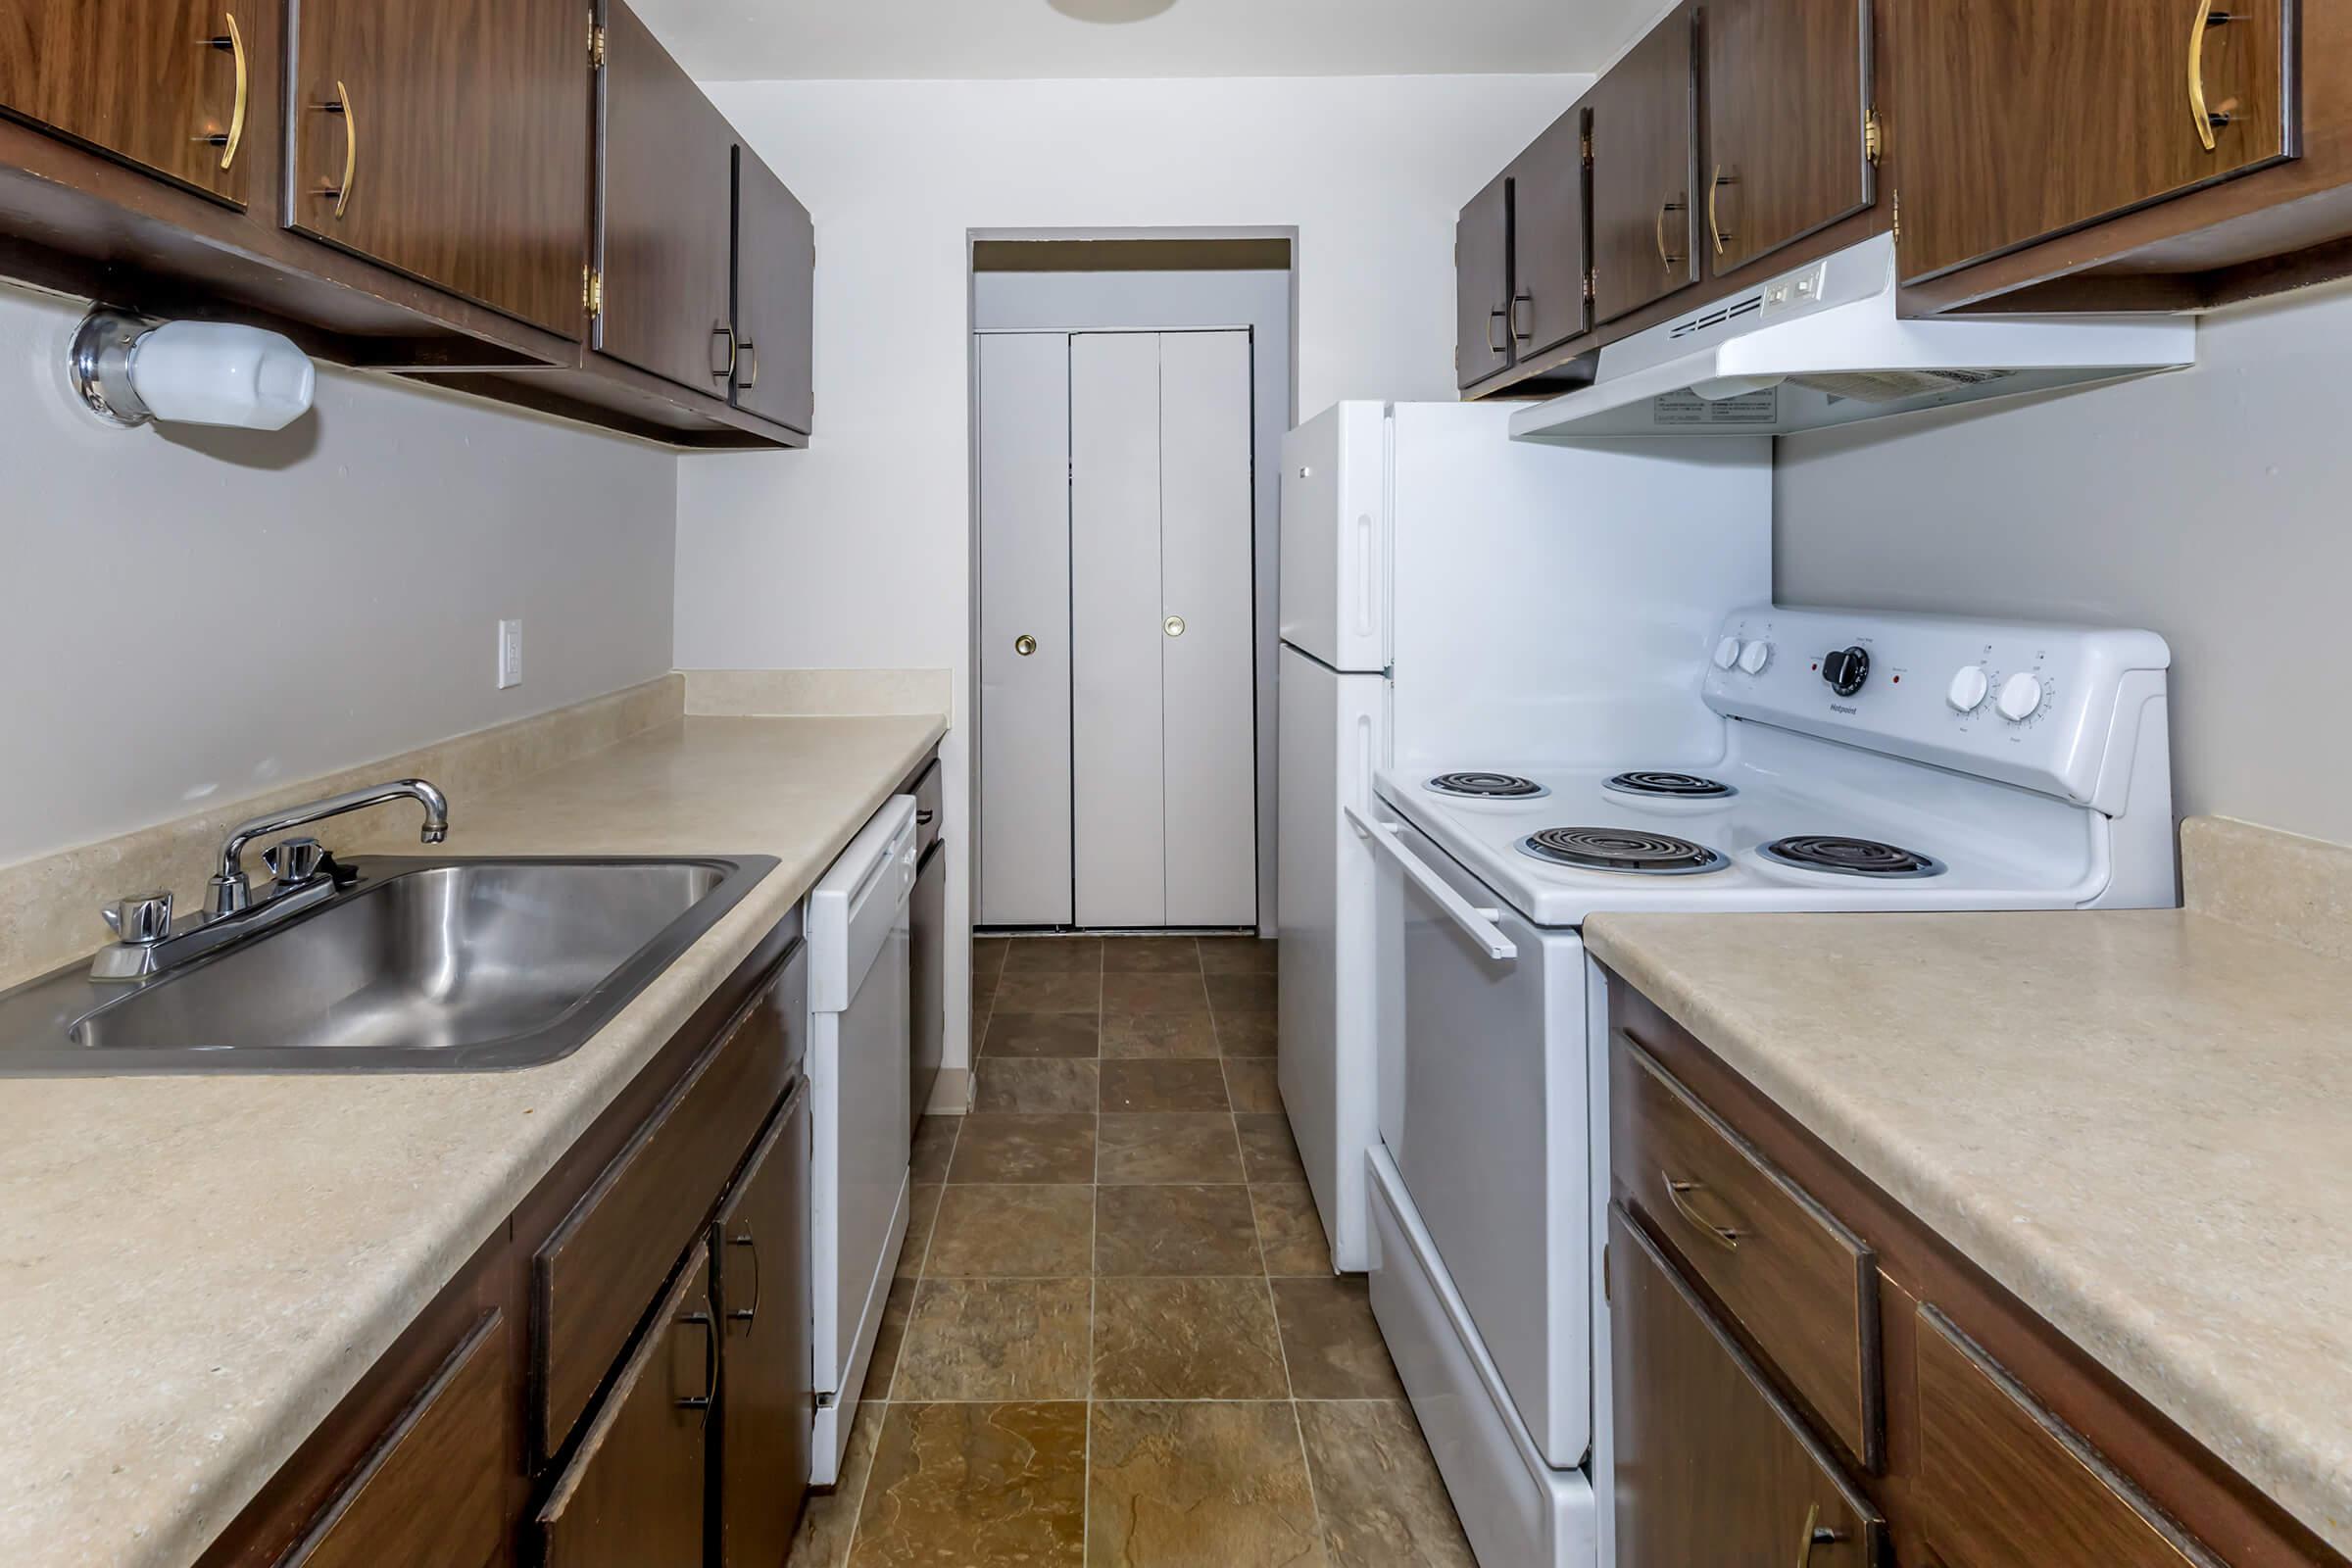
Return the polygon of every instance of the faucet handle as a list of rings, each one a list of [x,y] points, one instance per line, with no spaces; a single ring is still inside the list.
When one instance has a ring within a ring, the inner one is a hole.
[[[327,861],[326,850],[316,838],[303,837],[286,840],[266,850],[264,858],[280,887],[288,888],[300,886],[313,880]]]
[[[122,944],[134,946],[152,946],[162,941],[170,934],[172,917],[172,895],[167,890],[122,899],[101,910],[102,918]]]

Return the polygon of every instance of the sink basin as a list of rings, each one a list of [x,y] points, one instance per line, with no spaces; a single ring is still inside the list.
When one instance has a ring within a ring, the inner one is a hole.
[[[181,1072],[479,1071],[542,1064],[574,1052],[721,917],[775,861],[752,857],[685,859],[355,859],[356,884],[320,906],[176,969],[130,985],[92,982],[80,964],[0,997],[0,1075]]]

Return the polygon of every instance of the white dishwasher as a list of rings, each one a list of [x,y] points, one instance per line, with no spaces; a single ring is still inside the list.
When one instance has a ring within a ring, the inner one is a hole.
[[[812,1114],[811,1227],[814,1384],[817,1400],[810,1482],[821,1487],[836,1480],[908,1219],[910,1165],[910,898],[916,877],[916,806],[913,796],[892,796],[808,897],[809,1076]]]

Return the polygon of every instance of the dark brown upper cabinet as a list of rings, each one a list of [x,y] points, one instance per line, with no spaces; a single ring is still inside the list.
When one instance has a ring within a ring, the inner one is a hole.
[[[591,67],[589,20],[577,0],[296,0],[288,126],[286,221],[296,229],[574,340],[583,332]]]
[[[1457,282],[1457,384],[1465,391],[1508,369],[1513,362],[1508,322],[1511,297],[1510,178],[1500,173],[1464,207],[1457,218],[1455,248]]]
[[[2292,0],[1894,0],[1894,122],[1902,189],[1900,251],[1906,280],[1927,277],[2294,157],[2298,150]]]
[[[806,434],[813,423],[812,370],[814,242],[811,217],[784,183],[756,155],[737,149],[734,323],[739,338],[732,396],[736,406]]]
[[[1619,61],[1590,92],[1594,321],[1605,324],[1693,284],[1699,276],[1692,194],[1696,187],[1693,17],[1679,7]]]
[[[621,0],[610,0],[601,95],[602,187],[598,204],[598,262],[603,303],[594,337],[597,351],[675,383],[725,400],[733,382],[738,351],[732,313],[734,129]]]
[[[1557,348],[1583,333],[1589,325],[1587,236],[1587,167],[1584,146],[1584,112],[1581,104],[1552,124],[1510,166],[1512,287],[1508,323],[1516,360],[1523,362]]]
[[[1706,141],[1700,219],[1701,253],[1709,276],[1726,275],[1872,205],[1875,192],[1870,129],[1870,0],[1707,0],[1699,19]]]
[[[0,110],[240,207],[248,198],[252,151],[245,139],[255,95],[275,80],[275,63],[259,52],[268,46],[253,0],[0,0]]]

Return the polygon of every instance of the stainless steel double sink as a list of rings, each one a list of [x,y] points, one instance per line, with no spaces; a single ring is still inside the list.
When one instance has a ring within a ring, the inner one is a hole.
[[[577,1050],[719,920],[777,862],[771,858],[494,859],[372,857],[350,860],[351,885],[310,909],[161,974],[129,982],[94,980],[82,962],[0,994],[0,1077],[171,1073],[458,1072],[515,1068],[557,1060]]]

